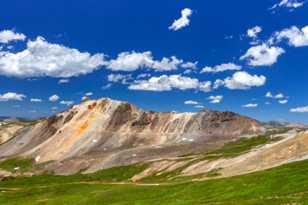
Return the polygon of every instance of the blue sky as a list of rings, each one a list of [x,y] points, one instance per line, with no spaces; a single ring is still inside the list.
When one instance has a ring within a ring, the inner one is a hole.
[[[49,1],[30,0],[24,1],[11,0],[2,3],[2,10],[0,14],[0,116],[34,117],[47,116],[65,109],[72,103],[79,103],[83,96],[88,95],[94,99],[104,97],[128,101],[144,109],[159,111],[198,111],[204,107],[221,111],[228,110],[240,113],[263,121],[278,120],[308,123],[308,85],[307,81],[308,71],[308,2],[285,0],[238,1],[197,1],[159,0],[153,1],[129,0]]]

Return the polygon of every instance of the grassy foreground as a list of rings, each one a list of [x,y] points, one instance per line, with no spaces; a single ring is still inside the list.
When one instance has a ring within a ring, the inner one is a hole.
[[[71,205],[103,205],[107,204],[120,205],[202,205],[206,204],[247,205],[257,204],[260,205],[300,205],[308,204],[308,161],[303,161],[286,165],[265,171],[242,176],[223,179],[215,179],[207,181],[182,183],[173,183],[156,185],[152,184],[147,185],[143,184],[117,184],[105,183],[109,180],[114,177],[122,181],[135,171],[128,167],[121,168],[118,172],[114,170],[99,174],[95,177],[89,178],[88,176],[84,178],[79,175],[67,177],[63,177],[47,175],[36,176],[27,178],[18,178],[0,182],[0,204],[4,205],[25,204],[51,204],[60,205],[64,204]],[[125,168],[130,174],[126,175]]]

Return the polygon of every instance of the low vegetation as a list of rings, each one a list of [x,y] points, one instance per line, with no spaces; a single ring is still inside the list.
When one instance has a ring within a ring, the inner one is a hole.
[[[210,160],[225,157],[235,157],[259,146],[282,139],[279,137],[272,138],[270,133],[250,138],[245,138],[225,144],[222,148],[196,157],[183,167],[177,169],[171,172],[164,172],[147,177],[138,183],[134,183],[130,180],[134,175],[143,171],[148,167],[148,164],[139,164],[108,169],[90,174],[78,174],[67,176],[57,176],[50,174],[37,175],[30,177],[26,177],[6,178],[0,182],[0,204],[6,205],[13,204],[46,204],[50,205],[57,204],[78,205],[99,204],[103,205],[107,204],[122,205],[186,205],[197,204],[246,205],[259,204],[284,205],[290,204],[295,205],[308,204],[308,160],[289,164],[268,170],[246,175],[227,178],[215,179],[219,174],[219,168],[199,176],[179,177],[182,170],[186,167],[201,160],[207,159]],[[0,162],[0,169],[11,171],[16,171],[15,167],[19,167],[19,172],[25,172],[36,168],[32,160],[21,158],[16,158]],[[211,179],[206,181],[199,181],[191,180],[203,177]]]
[[[282,139],[279,137],[271,138],[271,134],[263,134],[265,135],[260,135],[255,137],[249,138],[242,138],[238,140],[232,142],[226,143],[223,147],[219,149],[205,154],[203,158],[204,159],[211,159],[224,158],[235,157],[248,152],[249,151],[259,146],[275,142]]]
[[[69,183],[88,182],[114,183],[117,182],[129,182],[132,177],[136,174],[144,170],[148,165],[137,165],[132,165],[128,166],[116,167],[99,171],[94,173],[86,174],[82,174],[80,173],[72,175],[66,176],[60,176],[46,173],[46,174],[35,175],[31,177],[22,177],[22,176],[14,178],[9,178],[8,180],[4,179],[4,181],[0,182],[0,186],[4,184],[13,184],[17,186],[23,186],[27,187],[28,185],[35,186],[40,186],[48,184],[50,185],[53,184]],[[8,164],[13,162],[10,160],[3,163]],[[6,166],[8,168],[12,168],[11,164],[10,166]],[[1,167],[3,169],[4,167]]]
[[[222,179],[215,179],[206,181],[182,183],[172,183],[156,185],[152,184],[113,184],[96,181],[103,176],[108,179],[112,174],[98,174],[90,180],[88,176],[72,177],[58,176],[58,177],[46,175],[31,177],[22,177],[0,182],[0,204],[6,205],[17,204],[47,204],[51,205],[55,204],[78,205],[98,204],[103,205],[117,204],[122,205],[182,205],[201,204],[246,205],[256,204],[260,205],[303,204],[308,204],[308,161],[301,161],[264,171],[246,175]],[[118,173],[122,173],[131,167],[122,167]],[[121,179],[123,177],[115,175],[116,178]]]
[[[13,159],[8,159],[4,161],[0,162],[0,169],[2,169],[11,172],[21,172],[21,173],[29,171],[33,169],[35,165],[34,166],[34,161],[33,159],[23,158],[11,158]]]

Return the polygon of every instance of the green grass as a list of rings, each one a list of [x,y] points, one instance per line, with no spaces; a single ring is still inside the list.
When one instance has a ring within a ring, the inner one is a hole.
[[[40,204],[59,205],[125,205],[207,205],[215,204],[228,205],[281,205],[294,204],[301,205],[308,204],[308,161],[303,161],[290,164],[264,171],[246,175],[223,179],[216,179],[200,182],[178,183],[167,184],[158,186],[119,185],[115,185],[99,183],[85,183],[81,177],[80,182],[70,181],[65,177],[55,177],[45,178],[45,183],[41,180],[46,176],[39,176],[27,178],[19,178],[6,181],[0,183],[0,205],[12,205],[27,204],[36,205]],[[118,173],[123,173],[124,168]],[[111,175],[107,174],[108,178]]]
[[[226,158],[235,157],[243,154],[246,153],[256,147],[277,141],[282,139],[278,137],[272,139],[271,137],[270,139],[270,134],[263,134],[265,135],[260,135],[255,137],[249,138],[242,138],[238,140],[231,142],[227,143],[221,148],[203,155],[202,160],[207,159],[212,160],[210,159]]]
[[[35,175],[31,177],[22,177],[10,178],[1,182],[0,183],[0,187],[4,185],[11,185],[21,187],[35,186],[52,185],[67,183],[90,182],[104,182],[108,183],[117,182],[129,182],[132,177],[138,173],[142,172],[148,166],[145,164],[140,164],[142,165],[136,164],[138,165],[132,165],[112,168],[99,171],[94,173],[86,174],[82,174],[80,173],[72,175],[64,176],[55,175],[51,174],[47,174]]]
[[[12,172],[26,172],[32,170],[34,167],[34,161],[33,159],[23,158],[11,158],[13,159],[8,159],[4,161],[0,162],[0,169],[1,169]],[[18,170],[16,169],[14,168],[18,168]]]
[[[219,172],[221,170],[218,168],[216,169],[214,169],[210,171],[205,174],[206,177],[217,177],[221,175]]]
[[[194,164],[204,160],[215,160],[221,158],[230,158],[239,156],[246,153],[255,148],[262,145],[275,142],[283,138],[277,137],[273,138],[269,137],[274,134],[284,133],[289,130],[283,129],[271,132],[267,132],[266,134],[253,137],[249,138],[241,138],[235,141],[230,142],[225,144],[222,148],[209,152],[203,153],[199,155],[183,155],[178,161],[188,160],[192,160],[184,166],[180,167],[173,171],[156,173],[141,180],[147,182],[151,182],[156,181],[160,182],[169,180],[180,181],[187,181],[193,177],[187,177],[179,176],[184,169]],[[215,177],[219,176],[219,170],[214,170],[210,172],[198,176],[200,177]]]

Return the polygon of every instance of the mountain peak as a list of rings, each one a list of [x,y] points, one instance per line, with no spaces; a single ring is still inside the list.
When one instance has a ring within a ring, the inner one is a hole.
[[[229,112],[221,112],[205,109],[200,112],[194,113],[156,112],[143,110],[127,102],[115,100],[108,98],[102,98],[97,100],[87,100],[78,105],[74,105],[69,109],[45,120],[43,120],[17,137],[15,141],[10,141],[0,146],[0,157],[22,154],[35,158],[39,156],[39,162],[71,160],[81,157],[86,157],[91,161],[93,153],[100,155],[107,155],[111,153],[124,152],[131,149],[139,150],[148,149],[157,146],[161,147],[170,146],[176,146],[184,144],[224,141],[236,139],[243,135],[248,135],[258,133],[263,131],[263,127],[255,120]],[[101,166],[107,166],[122,165],[122,161],[116,159]],[[81,166],[66,168],[74,172],[84,167]],[[175,152],[183,154],[191,150],[180,149]],[[92,170],[96,165],[94,162],[87,167]],[[146,158],[149,159],[156,156],[146,154]],[[174,152],[168,149],[166,155],[170,154]]]

